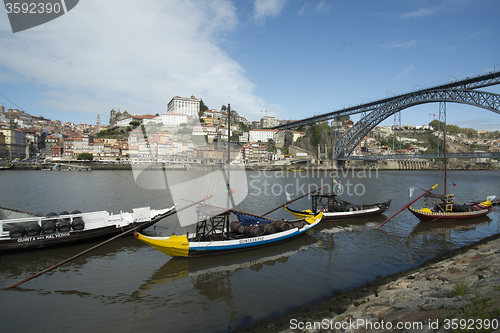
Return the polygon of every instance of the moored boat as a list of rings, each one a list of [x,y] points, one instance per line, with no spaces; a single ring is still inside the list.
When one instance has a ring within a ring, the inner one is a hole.
[[[206,219],[202,220],[196,224],[196,232],[192,235],[174,235],[167,237],[151,237],[135,232],[135,237],[158,250],[172,257],[187,257],[218,254],[249,250],[282,242],[303,234],[315,226],[321,221],[323,216],[322,212],[313,217],[290,221],[282,220],[273,220],[246,213],[231,210],[238,216],[238,221],[230,221],[230,211],[222,212],[216,215],[208,211],[212,208],[202,205],[199,209],[200,214],[208,215]]]
[[[491,212],[493,208],[492,201],[496,198],[493,196],[488,197],[486,201],[477,203],[465,204],[460,205],[454,202],[455,194],[448,194],[447,189],[447,167],[446,124],[446,103],[440,105],[439,116],[444,118],[443,148],[443,153],[444,179],[443,183],[444,187],[444,195],[430,193],[437,185],[425,193],[424,198],[424,204],[422,208],[418,210],[408,205],[407,209],[421,221],[439,221],[462,220],[471,219],[484,216]],[[457,184],[453,183],[454,187]]]
[[[326,221],[339,221],[356,218],[361,218],[380,214],[386,211],[390,206],[391,200],[373,204],[363,204],[359,205],[347,202],[341,199],[334,193],[315,193],[311,195],[311,210],[296,210],[284,205],[284,209],[297,218],[303,218],[315,216],[320,212],[324,213],[322,218]]]
[[[436,221],[465,220],[484,216],[491,212],[493,208],[491,198],[489,198],[484,202],[468,204],[456,204],[454,201],[454,195],[442,195],[429,193],[424,196],[424,206],[420,209],[416,209],[411,206],[407,207],[409,211],[420,220],[425,222]]]
[[[135,209],[131,212],[122,212],[118,214],[113,214],[106,211],[100,211],[83,213],[79,211],[55,213],[50,213],[45,216],[37,215],[0,207],[0,253],[37,249],[54,246],[71,245],[77,243],[115,235],[136,228],[142,230],[154,224],[174,210],[175,206],[169,208],[157,210],[145,207]]]

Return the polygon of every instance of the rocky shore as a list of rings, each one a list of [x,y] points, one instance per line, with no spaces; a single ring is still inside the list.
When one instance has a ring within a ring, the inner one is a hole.
[[[331,296],[315,304],[294,310],[289,313],[261,322],[241,332],[458,332],[500,332],[500,233],[473,244],[429,260],[421,266],[393,275],[378,279],[348,292],[336,292]]]

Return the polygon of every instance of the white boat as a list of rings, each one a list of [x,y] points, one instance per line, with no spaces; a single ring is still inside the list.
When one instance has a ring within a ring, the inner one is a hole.
[[[115,214],[104,211],[81,213],[80,211],[62,212],[60,214],[50,213],[45,216],[36,215],[6,208],[0,207],[0,253],[43,248],[53,246],[70,245],[99,238],[112,236],[133,229],[142,230],[154,224],[174,211],[175,205],[169,208],[157,210],[145,207],[135,209],[131,212],[123,212]]]

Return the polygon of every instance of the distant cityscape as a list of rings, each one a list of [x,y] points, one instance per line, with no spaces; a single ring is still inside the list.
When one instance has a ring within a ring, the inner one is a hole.
[[[98,114],[96,124],[76,124],[34,116],[17,109],[7,109],[0,104],[0,161],[5,162],[17,161],[32,162],[68,162],[80,160],[89,160],[106,163],[203,163],[220,162],[227,158],[227,148],[228,135],[231,139],[230,153],[237,161],[247,164],[310,158],[318,160],[328,158],[328,145],[316,142],[313,147],[301,144],[308,130],[291,130],[279,131],[271,128],[294,120],[280,120],[264,111],[264,116],[258,121],[250,121],[239,115],[236,110],[231,110],[229,115],[227,106],[222,106],[220,110],[210,109],[200,100],[193,95],[189,97],[174,96],[168,104],[166,112],[162,114],[150,115],[136,115],[114,110],[110,111],[109,125],[102,125]],[[420,125],[391,126],[377,126],[353,152],[353,155],[423,153],[428,149],[425,144],[412,137],[406,137],[405,131],[415,132],[432,130],[428,124]],[[491,151],[499,151],[500,141],[497,132],[476,131],[470,135],[451,133],[451,142],[458,140],[463,144],[485,146]],[[349,118],[337,123],[338,133],[342,133],[354,124]],[[398,145],[389,145],[386,139],[398,137]],[[228,115],[232,126],[228,127]],[[403,149],[400,143],[405,143]]]

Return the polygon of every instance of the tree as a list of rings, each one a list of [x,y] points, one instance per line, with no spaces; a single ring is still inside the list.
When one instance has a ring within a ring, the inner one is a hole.
[[[204,113],[204,112],[209,110],[209,109],[205,104],[201,98],[200,103],[200,109],[198,113],[198,116],[201,117]]]
[[[330,129],[328,125],[329,124],[324,123],[322,124],[315,124],[310,127],[307,131],[307,135],[309,136],[311,144],[316,147],[320,142],[324,131],[326,136],[330,136]]]
[[[208,111],[209,109],[205,104],[202,99],[201,101],[200,99],[200,111],[203,112]]]
[[[130,125],[134,128],[139,126],[140,124],[140,122],[135,120],[134,121],[130,121],[129,124]]]
[[[77,160],[81,160],[92,161],[93,159],[93,154],[91,153],[82,153],[77,156]]]

